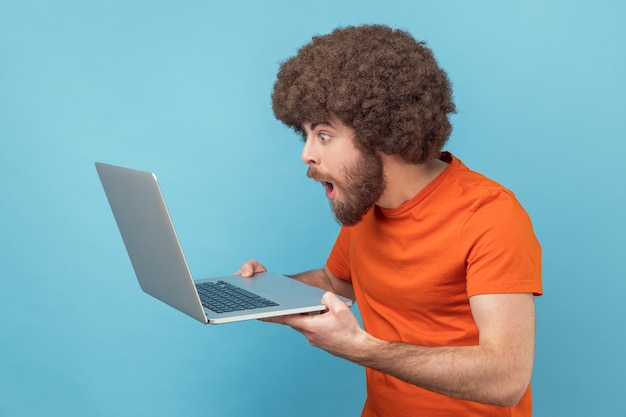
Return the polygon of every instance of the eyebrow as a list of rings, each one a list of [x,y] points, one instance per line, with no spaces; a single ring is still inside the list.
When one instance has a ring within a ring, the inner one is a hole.
[[[315,130],[318,126],[322,125],[326,125],[332,128],[334,128],[334,127],[331,123],[327,121],[322,121],[324,122],[317,122],[311,123],[310,129],[313,130]]]

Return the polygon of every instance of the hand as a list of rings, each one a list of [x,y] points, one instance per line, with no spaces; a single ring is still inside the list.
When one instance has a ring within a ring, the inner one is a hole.
[[[267,272],[266,268],[256,260],[247,260],[242,266],[239,270],[234,273],[235,275],[240,274],[243,278],[248,278],[252,277],[255,273]]]
[[[358,356],[358,350],[365,347],[364,341],[373,338],[363,330],[355,316],[346,304],[331,292],[326,292],[322,298],[322,303],[327,306],[328,310],[320,314],[305,314],[291,315],[261,319],[264,321],[277,323],[290,326],[305,336],[313,346],[320,348],[334,355],[353,360]]]

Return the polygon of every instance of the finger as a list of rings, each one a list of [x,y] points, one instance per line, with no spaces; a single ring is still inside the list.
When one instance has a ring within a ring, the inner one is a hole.
[[[328,291],[322,297],[321,301],[328,309],[324,311],[317,311],[309,313],[305,313],[288,315],[271,318],[269,321],[290,326],[299,331],[301,331],[309,326],[328,312],[333,312],[345,307],[344,303],[332,292]]]
[[[285,324],[283,316],[273,316],[275,317],[261,318],[257,320],[264,322],[286,325]]]
[[[266,272],[266,268],[256,260],[250,260],[245,262],[239,270],[234,273],[239,274],[246,278],[252,277],[255,273]]]
[[[300,314],[294,314],[264,318],[259,319],[260,321],[273,323],[292,327],[296,330],[301,332],[305,328],[311,323],[312,315],[305,313]]]

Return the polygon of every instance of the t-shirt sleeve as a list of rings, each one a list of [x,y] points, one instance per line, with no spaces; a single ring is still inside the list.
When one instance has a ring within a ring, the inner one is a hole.
[[[349,228],[345,227],[341,227],[339,234],[327,260],[326,265],[331,272],[338,278],[351,282],[351,278],[349,256],[349,234],[350,236]]]
[[[542,294],[541,269],[541,247],[535,236],[529,216],[513,195],[505,190],[499,190],[488,194],[479,202],[463,227],[461,242],[461,251],[466,260],[467,293],[468,297],[480,294],[531,292],[537,295]]]

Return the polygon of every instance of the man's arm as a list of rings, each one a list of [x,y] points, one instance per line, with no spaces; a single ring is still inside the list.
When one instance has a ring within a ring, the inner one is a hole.
[[[415,385],[453,397],[508,407],[515,405],[526,391],[531,377],[534,357],[535,323],[534,301],[532,293],[475,295],[470,300],[473,315],[480,333],[479,344],[475,346],[428,347],[396,342],[381,341],[363,330],[350,310],[332,294],[327,293],[322,300],[330,308],[326,314],[311,316],[286,316],[270,320],[289,325],[304,334],[313,345],[364,366],[381,371]]]
[[[354,291],[351,283],[336,277],[326,266],[323,268],[288,276],[306,284],[317,287],[354,300]],[[256,260],[249,260],[243,264],[236,274],[241,274],[244,278],[248,278],[259,272],[265,272],[266,268]]]
[[[289,276],[306,284],[318,287],[353,300],[355,299],[354,291],[352,283],[336,277],[326,266],[322,269],[313,270]]]

